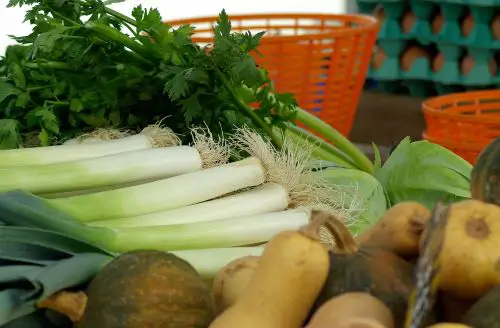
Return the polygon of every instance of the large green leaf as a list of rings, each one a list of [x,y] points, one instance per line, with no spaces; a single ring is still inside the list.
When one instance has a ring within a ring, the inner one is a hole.
[[[383,214],[387,209],[387,202],[382,185],[371,175],[362,171],[354,169],[336,168],[331,167],[317,172],[328,182],[333,185],[341,187],[346,193],[345,206],[349,207],[353,206],[358,210],[352,213],[352,222],[349,226],[350,231],[354,234],[358,234],[363,232],[375,223]]]
[[[392,205],[404,201],[416,201],[431,209],[438,200],[446,202],[453,202],[470,197],[470,177],[472,166],[467,162],[452,152],[441,146],[427,141],[411,142],[409,138],[405,138],[397,147],[381,168],[376,169],[375,175],[386,191]]]

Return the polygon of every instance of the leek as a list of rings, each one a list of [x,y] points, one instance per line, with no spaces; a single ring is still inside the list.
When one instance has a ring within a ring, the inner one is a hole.
[[[190,250],[172,251],[172,253],[191,264],[204,279],[212,279],[216,277],[217,273],[229,263],[239,258],[247,256],[260,256],[265,248],[263,247],[231,247],[229,248],[201,249],[197,250]]]
[[[55,231],[65,235],[92,243],[109,251],[121,252],[144,249],[151,249],[167,251],[219,248],[250,245],[256,244],[268,241],[278,233],[285,230],[296,230],[307,224],[310,219],[310,210],[300,209],[263,214],[238,218],[210,221],[192,224],[183,224],[164,226],[117,228],[92,227],[72,220],[68,215],[49,206],[43,199],[21,191],[15,191],[0,194],[0,220],[10,225],[22,225]]]
[[[196,149],[188,146],[180,146],[176,147],[144,149],[106,156],[71,162],[65,162],[42,165],[0,168],[0,191],[6,191],[20,189],[35,193],[46,193],[63,192],[114,185],[122,183],[130,183],[143,180],[167,178],[194,171],[201,170],[203,166],[202,158]]]
[[[90,194],[65,198],[45,200],[52,206],[66,213],[76,220],[84,222],[118,219],[178,208],[210,200],[238,190],[259,185],[265,182],[265,172],[260,161],[255,158],[248,158],[240,161],[227,164],[135,186]]]
[[[170,130],[164,129],[157,127],[147,127],[139,134],[129,136],[119,139],[76,145],[63,145],[43,147],[15,149],[4,150],[0,151],[0,167],[37,165],[73,161],[104,156],[142,149],[157,148],[177,145],[177,141],[172,136]],[[173,139],[176,144],[171,144]]]
[[[94,226],[113,227],[122,227],[145,226],[165,225],[217,220],[253,215],[270,212],[281,211],[285,210],[288,206],[288,195],[286,190],[283,186],[273,183],[268,183],[250,190],[214,200],[166,211],[147,214],[140,216],[107,221],[101,221],[90,224]]]

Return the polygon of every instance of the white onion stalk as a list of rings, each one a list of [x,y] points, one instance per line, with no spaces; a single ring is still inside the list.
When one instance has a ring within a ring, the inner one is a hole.
[[[92,188],[73,190],[65,192],[61,192],[41,193],[37,194],[37,196],[48,199],[65,198],[76,196],[85,195],[99,192],[112,190],[134,186],[155,181],[160,180],[160,179],[153,178],[153,179],[140,180],[132,182],[115,184]]]
[[[219,248],[206,249],[188,250],[173,251],[170,252],[191,264],[201,276],[204,279],[211,279],[215,278],[219,271],[232,261],[247,256],[259,256],[263,253],[264,247],[256,246],[258,247],[241,247]]]
[[[114,237],[103,246],[113,251],[120,252],[142,249],[154,249],[167,251],[218,248],[250,245],[268,241],[280,232],[287,230],[297,230],[309,223],[310,219],[310,211],[303,209],[296,209],[287,211],[275,212],[243,217],[186,224],[146,227],[108,228],[92,228],[96,229],[108,229],[114,232]]]
[[[180,144],[178,137],[169,128],[161,128],[155,125],[145,128],[141,133],[118,139],[72,146],[68,145],[63,145],[43,147],[12,149],[0,151],[0,167],[37,165],[72,161],[109,155],[130,151],[153,148],[176,146]]]
[[[110,227],[158,226],[162,225],[181,224],[215,220],[219,220],[237,217],[247,216],[270,212],[283,211],[288,207],[288,194],[284,187],[278,184],[272,183],[268,183],[246,191],[206,202],[161,212],[152,213],[139,216],[107,221],[101,221],[90,224],[94,226]]]
[[[45,200],[51,205],[65,212],[76,220],[84,222],[118,219],[178,208],[214,199],[238,190],[259,185],[265,182],[265,173],[260,160],[253,158],[248,158],[240,161],[184,174],[169,178],[135,186],[91,194],[58,199]]]
[[[199,153],[195,148],[187,146],[145,149],[70,162],[66,162],[32,166],[0,168],[0,192],[21,189],[35,194],[44,193],[64,192],[83,189],[101,187],[150,179],[158,179],[167,178],[203,169],[203,161]]]

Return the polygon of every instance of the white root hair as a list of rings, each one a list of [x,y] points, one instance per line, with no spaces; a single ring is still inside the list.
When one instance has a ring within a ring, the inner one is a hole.
[[[190,129],[192,141],[192,145],[199,153],[202,159],[203,168],[207,168],[219,166],[228,163],[230,158],[231,149],[226,139],[222,136],[217,139],[216,140],[212,133],[206,126],[205,128],[199,127],[194,127]]]
[[[315,163],[312,153],[315,146],[307,147],[296,145],[287,137],[283,133],[280,137],[283,141],[282,148],[278,151],[269,139],[248,128],[237,128],[231,139],[232,144],[235,148],[260,159],[266,171],[267,181],[280,184],[285,187],[289,195],[289,208],[295,208],[304,206],[321,208],[344,218],[345,222],[353,223],[354,208],[358,205],[356,197],[348,202],[346,200],[353,195],[336,185],[329,184],[320,174],[314,172]]]
[[[151,143],[154,148],[168,147],[179,146],[182,144],[181,139],[177,136],[173,130],[168,127],[161,126],[161,122],[153,124],[146,127],[139,133],[148,137]]]

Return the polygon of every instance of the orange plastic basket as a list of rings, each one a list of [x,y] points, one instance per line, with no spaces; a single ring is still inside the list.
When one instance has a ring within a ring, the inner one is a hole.
[[[471,163],[474,163],[481,150],[489,144],[492,140],[500,135],[500,90],[489,90],[487,91],[479,91],[451,94],[433,98],[427,100],[422,104],[422,108],[426,122],[427,128],[423,136],[426,139],[439,144],[453,151],[467,160]]]
[[[379,28],[378,20],[370,16],[358,15],[294,14],[250,14],[246,15],[231,15],[230,20],[235,31],[250,31],[254,33],[266,31],[258,50],[263,56],[253,54],[257,63],[267,69],[277,91],[293,93],[301,107],[311,112],[337,129],[344,135],[348,135],[352,127],[360,96],[366,76],[372,52]],[[193,37],[194,41],[203,45],[209,45],[213,39],[213,27],[218,17],[203,17],[197,18],[169,21],[170,26],[189,24],[197,28]]]

